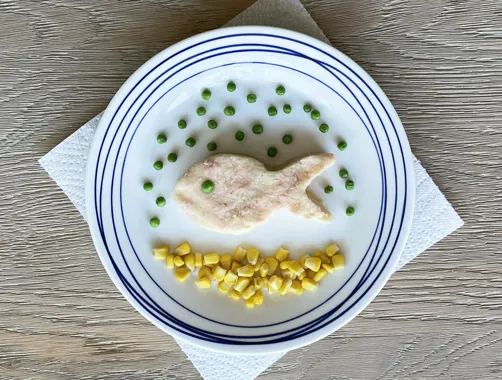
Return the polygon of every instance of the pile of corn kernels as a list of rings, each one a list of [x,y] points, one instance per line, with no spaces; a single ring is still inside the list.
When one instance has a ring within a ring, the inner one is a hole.
[[[165,261],[168,268],[174,269],[175,278],[182,283],[198,270],[195,285],[201,289],[207,289],[212,287],[213,281],[217,282],[217,287],[220,292],[226,294],[233,300],[237,301],[243,298],[248,309],[263,304],[264,296],[262,290],[267,290],[269,294],[277,293],[283,296],[290,293],[301,295],[305,289],[311,291],[317,289],[321,280],[329,273],[344,267],[344,256],[339,253],[339,247],[335,244],[328,245],[323,252],[317,252],[315,256],[305,255],[299,260],[288,260],[289,251],[283,248],[279,249],[274,257],[262,257],[256,248],[245,249],[241,247],[237,248],[233,255],[229,254],[208,253],[204,255],[200,253],[192,253],[189,243],[184,242],[171,254],[167,246],[158,247],[153,250],[154,258]]]

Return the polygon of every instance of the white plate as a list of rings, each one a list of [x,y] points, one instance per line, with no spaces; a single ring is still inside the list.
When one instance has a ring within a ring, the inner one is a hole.
[[[137,310],[158,327],[176,337],[206,348],[233,353],[263,353],[287,350],[311,343],[338,329],[359,313],[377,294],[388,279],[406,241],[412,217],[415,192],[411,153],[406,136],[396,112],[377,84],[355,63],[332,47],[310,37],[282,29],[263,27],[238,27],[215,30],[189,38],[159,53],[134,73],[115,95],[101,120],[91,147],[87,172],[86,203],[92,237],[104,266],[117,287]],[[205,147],[210,140],[218,143],[218,151],[250,155],[273,167],[311,152],[334,152],[338,162],[314,181],[311,187],[334,215],[334,221],[327,223],[305,220],[286,212],[279,212],[258,228],[245,235],[233,236],[207,231],[196,225],[180,211],[170,196],[175,182],[190,166],[211,154]],[[163,242],[172,247],[188,240],[196,251],[230,253],[238,246],[256,246],[265,255],[273,255],[280,245],[289,248],[294,259],[317,251],[333,241],[339,243],[346,258],[346,268],[326,277],[317,291],[299,296],[265,297],[264,305],[249,310],[240,302],[233,302],[215,289],[200,292],[191,280],[181,284],[174,280],[173,272],[152,257],[151,248]],[[356,190],[348,191],[338,173],[341,168],[348,168]],[[321,120],[315,121],[301,108],[308,102],[321,112]],[[258,121],[264,126],[264,134],[253,135],[250,127]],[[223,115],[223,107],[232,104],[237,113],[231,117]],[[291,145],[284,145],[280,139],[288,131],[295,139]],[[149,221],[154,214],[162,220],[159,228],[150,228]],[[155,198],[161,194],[168,200],[164,208],[156,207]],[[272,159],[266,154],[268,146],[276,146],[280,153]],[[166,144],[158,144],[155,137],[163,131],[169,137]],[[184,141],[191,135],[198,141],[193,149],[185,146]],[[153,182],[154,190],[146,193],[141,186],[147,179]],[[247,137],[240,143],[234,138],[235,130],[243,130]],[[209,101],[203,100],[199,94],[208,87],[213,95]],[[166,156],[173,151],[178,153],[177,163],[167,163]],[[271,104],[279,109],[278,116],[270,117],[266,111]],[[246,95],[251,92],[257,94],[258,102],[247,104]],[[355,216],[347,217],[344,211],[349,204],[356,208]],[[327,134],[320,133],[318,127],[323,121],[331,127]],[[164,169],[156,172],[152,165],[157,159],[164,162]],[[219,121],[217,130],[206,127],[209,118]],[[281,83],[286,89],[285,96],[278,96],[274,90]],[[294,111],[288,115],[281,110],[284,103],[290,103]],[[197,116],[195,110],[202,105],[208,110],[204,117]],[[340,140],[348,142],[348,148],[342,152],[336,148]],[[328,183],[334,187],[334,194],[325,195],[323,189]],[[238,86],[232,94],[225,89],[230,80]],[[188,121],[187,129],[176,128],[180,118]]]

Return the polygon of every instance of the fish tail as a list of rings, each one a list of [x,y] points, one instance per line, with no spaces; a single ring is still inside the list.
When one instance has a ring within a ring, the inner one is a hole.
[[[314,194],[301,190],[297,190],[298,192],[295,196],[291,197],[291,201],[288,205],[289,210],[295,214],[303,217],[307,219],[316,219],[326,221],[333,219],[331,213],[323,207],[321,202],[317,198]]]
[[[296,177],[296,187],[306,189],[314,179],[326,169],[335,163],[335,154],[327,153],[308,155],[293,162],[280,171],[286,178]]]

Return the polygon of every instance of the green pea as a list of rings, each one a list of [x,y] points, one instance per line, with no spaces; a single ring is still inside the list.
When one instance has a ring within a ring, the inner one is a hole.
[[[217,148],[217,144],[214,142],[209,142],[207,145],[207,149],[210,151],[215,151]]]
[[[348,178],[349,174],[349,172],[345,169],[341,169],[339,172],[339,176],[344,179]]]
[[[218,124],[217,123],[215,120],[209,120],[208,123],[208,127],[211,129],[216,129]]]
[[[332,186],[330,185],[329,185],[324,188],[324,192],[327,194],[329,194],[333,193],[333,189],[334,190]]]
[[[161,196],[156,199],[156,205],[159,207],[164,207],[166,205],[166,201],[164,197]]]
[[[194,138],[190,137],[191,138],[186,139],[185,143],[188,147],[192,147],[196,144],[196,140]]]
[[[310,104],[306,104],[303,106],[303,110],[307,113],[308,113],[312,111],[312,106]]]
[[[201,106],[202,107],[198,107],[196,111],[196,112],[198,116],[202,116],[206,114],[206,110],[205,108]]]
[[[278,152],[277,148],[273,147],[270,147],[267,151],[268,156],[271,157],[276,157],[278,153]]]
[[[157,137],[157,142],[160,144],[164,144],[167,140],[167,138],[165,134],[159,134]]]
[[[157,228],[160,224],[160,219],[157,217],[152,217],[150,220],[150,226],[154,228]]]
[[[347,180],[345,184],[345,188],[348,190],[353,190],[355,187],[354,181],[350,180]]]
[[[234,92],[236,90],[236,86],[235,83],[231,82],[230,81],[227,85],[227,90],[230,92]]]
[[[145,191],[149,191],[153,190],[153,184],[150,182],[145,182],[143,186],[143,188]]]
[[[183,129],[185,129],[187,126],[187,122],[184,120],[180,120],[178,123],[178,128]]]
[[[235,135],[235,139],[239,141],[242,141],[243,140],[245,136],[244,132],[240,131],[237,131]]]
[[[263,126],[261,124],[257,124],[252,127],[252,130],[254,134],[259,134],[263,133]]]
[[[257,97],[256,95],[251,93],[247,95],[247,99],[248,103],[255,103],[257,101]]]
[[[347,147],[347,143],[344,141],[340,141],[342,142],[339,142],[337,146],[340,151],[342,151],[346,149]]]
[[[283,112],[287,114],[290,114],[292,110],[292,108],[290,104],[285,104],[283,107]]]
[[[170,153],[167,158],[169,162],[176,162],[177,160],[177,154],[175,153]]]
[[[163,169],[163,165],[162,161],[156,161],[153,165],[154,169],[159,171]]]
[[[288,134],[287,134],[283,136],[282,140],[284,144],[290,144],[293,142],[293,138],[292,135]]]
[[[346,211],[346,215],[349,216],[350,216],[354,215],[355,211],[356,210],[352,207],[347,207]]]
[[[209,100],[211,96],[211,91],[208,89],[204,89],[201,94],[202,99],[207,100]]]
[[[277,108],[275,106],[271,106],[268,108],[268,112],[269,116],[273,116],[277,115]]]
[[[320,111],[316,110],[312,111],[311,115],[311,119],[314,120],[319,120],[321,116],[321,115]]]
[[[327,133],[329,130],[329,126],[325,123],[324,123],[320,125],[319,130],[319,131],[323,133]]]
[[[286,92],[286,90],[284,86],[281,85],[276,88],[276,93],[281,96],[285,94]]]
[[[207,180],[203,182],[201,186],[203,192],[208,193],[212,192],[214,189],[214,183],[212,182],[213,181]]]
[[[231,116],[235,115],[235,108],[231,106],[226,106],[224,110],[224,114],[227,116]]]

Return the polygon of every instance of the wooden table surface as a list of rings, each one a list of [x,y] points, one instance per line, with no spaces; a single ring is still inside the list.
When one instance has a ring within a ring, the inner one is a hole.
[[[163,334],[132,309],[111,283],[96,254],[85,222],[66,197],[39,166],[38,159],[106,106],[123,81],[148,58],[176,41],[220,26],[252,4],[254,0],[147,0],[143,1],[81,0],[1,0],[0,11],[0,379],[199,379],[199,375],[171,337]],[[502,2],[498,0],[304,0],[304,4],[335,47],[349,55],[373,76],[394,103],[408,133],[412,149],[466,223],[465,227],[437,244],[393,276],[379,297],[357,318],[332,336],[305,348],[291,352],[261,375],[260,379],[502,379],[502,115]]]

